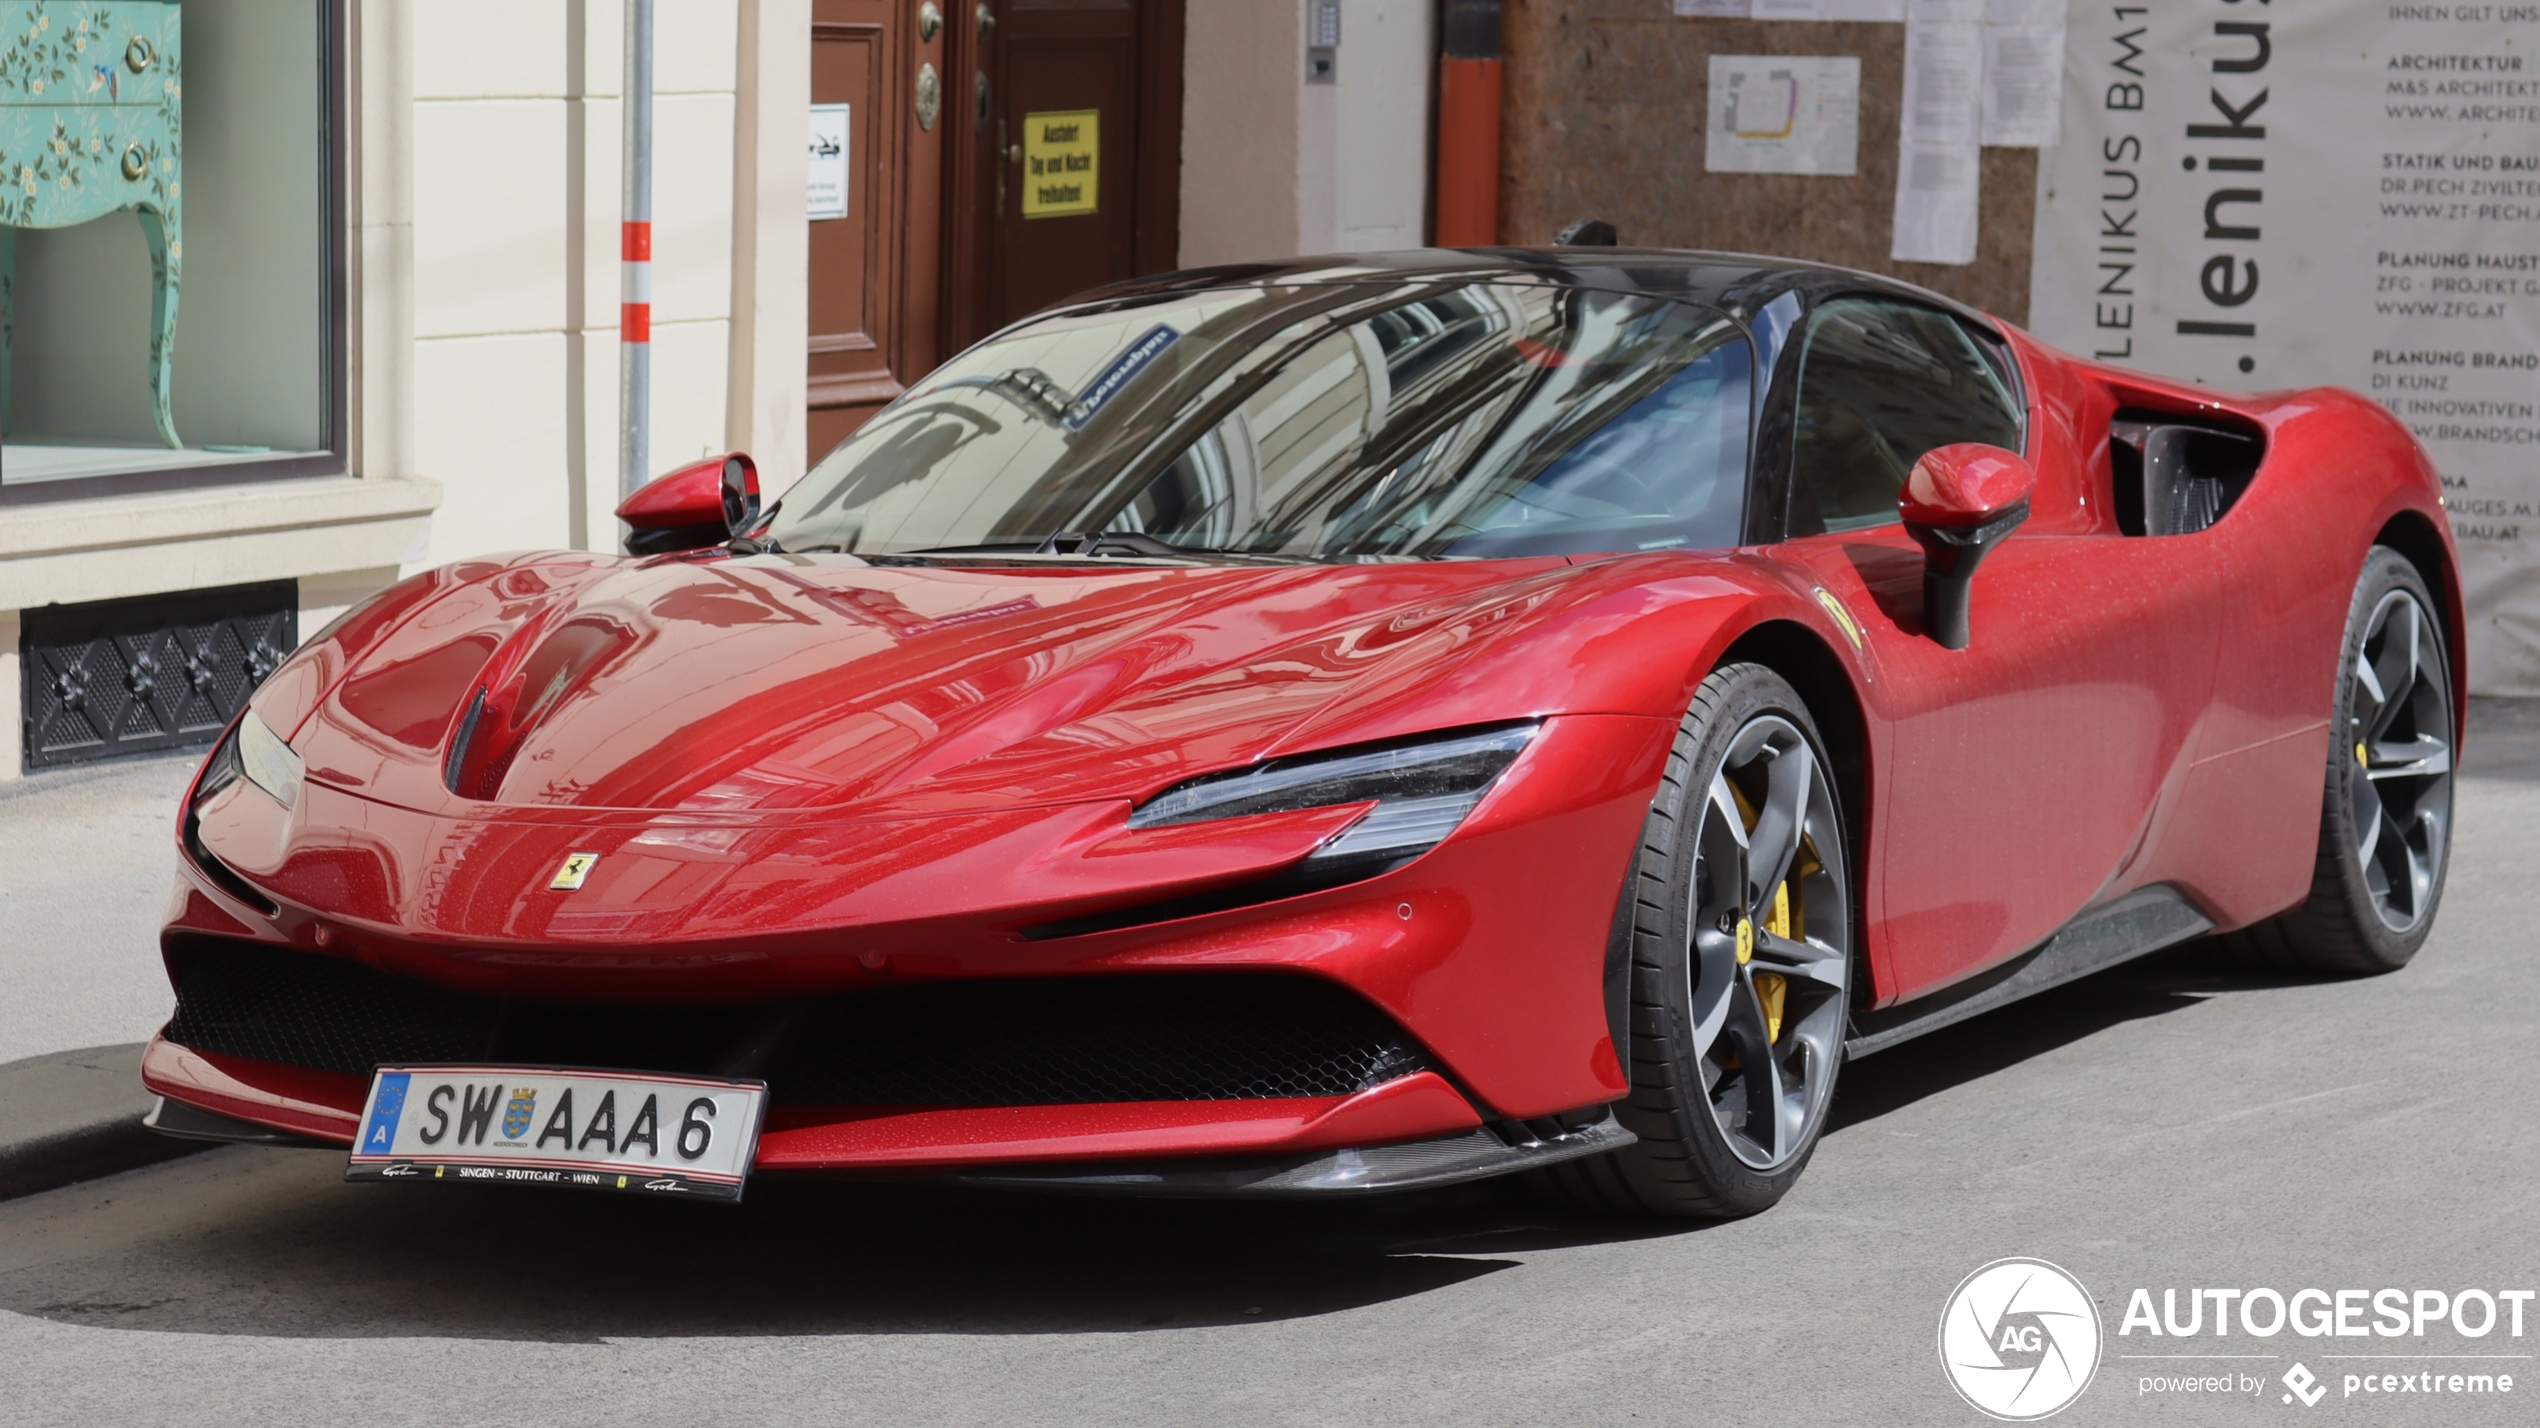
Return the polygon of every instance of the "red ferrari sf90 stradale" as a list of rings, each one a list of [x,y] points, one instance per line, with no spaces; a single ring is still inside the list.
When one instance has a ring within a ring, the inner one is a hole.
[[[1846,1061],[2154,948],[2213,932],[2276,964],[2367,973],[2403,965],[2427,936],[2445,876],[2462,661],[2460,587],[2435,473],[2399,422],[2336,389],[2239,397],[2076,360],[1946,299],[1878,277],[1766,258],[1603,249],[1400,254],[1190,273],[1104,290],[1009,328],[923,380],[763,511],[745,457],[675,472],[629,500],[630,555],[540,552],[447,565],[385,591],[313,639],[264,685],[187,794],[165,960],[180,1000],[145,1069],[169,1133],[348,1146],[350,1178],[487,1179],[731,1199],[753,1173],[823,1171],[1172,1194],[1332,1196],[1526,1171],[1573,1199],[1624,1210],[1731,1216],[1772,1205],[1806,1165]]]

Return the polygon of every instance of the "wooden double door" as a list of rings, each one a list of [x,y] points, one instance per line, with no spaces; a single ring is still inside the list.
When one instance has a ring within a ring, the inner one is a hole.
[[[810,52],[816,173],[821,135],[844,135],[845,214],[810,221],[808,449],[814,461],[948,355],[1013,320],[1087,288],[1176,265],[1184,0],[814,0]]]

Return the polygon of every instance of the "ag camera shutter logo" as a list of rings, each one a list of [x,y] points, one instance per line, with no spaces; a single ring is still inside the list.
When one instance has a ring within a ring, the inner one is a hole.
[[[1980,1267],[1959,1284],[1944,1307],[1939,1334],[1939,1355],[1952,1387],[1974,1408],[1996,1419],[2021,1422],[2048,1418],[2072,1404],[2088,1386],[2102,1355],[2101,1323],[2092,1297],[2074,1277],[2051,1263],[2029,1258],[2005,1258]]]

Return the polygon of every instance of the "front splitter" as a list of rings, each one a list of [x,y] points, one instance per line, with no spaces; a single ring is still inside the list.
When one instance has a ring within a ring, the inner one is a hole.
[[[1443,1137],[1360,1148],[1346,1148],[1314,1156],[1193,1166],[1154,1163],[1097,1165],[1011,1171],[968,1172],[942,1177],[943,1182],[977,1187],[1183,1198],[1308,1199],[1392,1192],[1448,1186],[1614,1151],[1636,1143],[1637,1136],[1618,1122],[1609,1108],[1597,1122],[1545,1138],[1512,1140],[1487,1127]]]

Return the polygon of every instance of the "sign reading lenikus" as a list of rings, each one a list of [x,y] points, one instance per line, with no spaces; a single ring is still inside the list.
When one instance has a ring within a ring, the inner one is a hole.
[[[2540,693],[2540,331],[2540,14],[2540,6],[2328,0],[2290,8],[2235,0],[2071,1],[2068,16],[2064,143],[2042,156],[2031,320],[2044,340],[2107,360],[2247,391],[2332,383],[2367,393],[2409,424],[2440,468],[2466,568],[2472,687],[2483,692]]]

